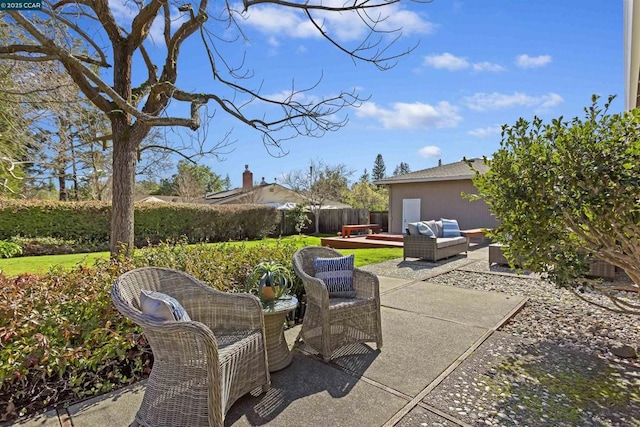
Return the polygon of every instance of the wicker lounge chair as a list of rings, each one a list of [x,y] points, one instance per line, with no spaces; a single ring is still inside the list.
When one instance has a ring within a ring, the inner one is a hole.
[[[151,346],[154,356],[154,364],[150,374],[141,406],[134,420],[143,426],[222,426],[226,412],[238,398],[259,387],[264,391],[268,389],[270,381],[267,364],[263,314],[259,300],[250,294],[234,294],[217,291],[183,272],[162,268],[149,267],[137,269],[124,274],[117,279],[112,288],[111,294],[114,304],[122,314],[141,326]],[[140,312],[140,294],[142,289],[164,293],[173,297],[184,307],[191,321],[168,321],[156,320]]]
[[[329,361],[334,351],[348,344],[359,342],[375,342],[378,349],[382,348],[382,338],[380,309],[379,282],[377,276],[371,273],[355,268],[353,272],[353,278],[356,298],[329,298],[329,293],[323,281],[315,277],[314,259],[318,257],[325,258],[342,257],[340,253],[330,248],[324,247],[306,247],[297,251],[293,257],[293,266],[296,273],[302,280],[305,288],[307,305],[299,338],[308,346],[319,352],[325,362]]]

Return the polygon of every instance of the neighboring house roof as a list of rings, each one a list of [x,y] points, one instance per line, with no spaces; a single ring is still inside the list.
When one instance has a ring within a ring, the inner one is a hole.
[[[264,191],[279,194],[276,201],[281,202],[298,202],[302,200],[298,194],[287,188],[278,184],[273,183],[255,186],[248,190],[244,190],[240,187],[234,189],[217,192],[208,193],[205,195],[206,203],[211,204],[246,203],[265,203],[260,200]]]
[[[136,201],[138,202],[155,202],[166,203],[167,201],[155,196],[146,196],[138,200]]]
[[[185,203],[204,203],[204,199],[193,200],[192,202],[186,202],[183,198],[179,196],[152,195],[148,195],[137,198],[136,202],[162,202]]]
[[[465,180],[470,179],[475,175],[475,171],[470,168],[465,161],[461,161],[454,163],[446,164],[401,175],[382,179],[374,182],[374,184],[381,185],[387,185],[403,183],[410,183],[459,180]],[[483,159],[476,158],[474,159],[469,159],[474,169],[484,174],[490,168],[485,163]]]
[[[242,188],[236,188],[234,189],[221,191],[219,192],[213,192],[205,194],[205,199],[208,200],[223,200],[242,193]]]
[[[289,203],[301,203],[307,201],[304,197],[290,189],[281,185],[274,183],[268,184],[268,183],[255,186],[250,190],[243,191],[242,187],[238,188],[214,193],[209,193],[205,195],[206,200],[205,203],[217,205],[228,204],[251,203],[267,204],[273,206],[280,206]],[[339,208],[350,208],[351,206],[340,202],[327,200],[322,207],[326,209]]]

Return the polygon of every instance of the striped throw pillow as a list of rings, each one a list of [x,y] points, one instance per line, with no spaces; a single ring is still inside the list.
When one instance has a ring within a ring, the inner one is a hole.
[[[345,257],[325,258],[315,258],[314,261],[315,276],[323,281],[327,287],[330,297],[341,297],[352,298],[356,296],[353,284],[354,254]]]
[[[417,225],[418,230],[420,235],[425,235],[429,237],[435,238],[436,236],[432,229],[430,227],[427,222],[418,222]]]
[[[166,294],[159,292],[145,290],[141,290],[140,299],[140,304],[142,313],[148,315],[156,320],[161,320],[190,321],[190,318],[181,304],[174,298]]]
[[[460,237],[460,232],[459,227],[457,221],[452,219],[445,219],[441,219],[442,225],[442,237]]]

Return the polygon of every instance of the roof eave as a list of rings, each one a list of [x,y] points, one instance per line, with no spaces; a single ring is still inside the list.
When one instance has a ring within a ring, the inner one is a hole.
[[[449,181],[470,180],[476,175],[459,175],[457,176],[440,177],[416,178],[401,179],[385,180],[380,180],[372,182],[376,185],[390,185],[394,184],[417,183],[430,182]]]

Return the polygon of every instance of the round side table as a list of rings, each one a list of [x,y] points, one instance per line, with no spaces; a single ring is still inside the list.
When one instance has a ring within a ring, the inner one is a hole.
[[[298,299],[292,296],[288,296],[277,300],[263,304],[263,308],[265,327],[265,336],[267,347],[267,354],[269,371],[273,372],[284,368],[290,364],[292,360],[292,356],[284,336],[284,324],[287,314],[298,306]]]

